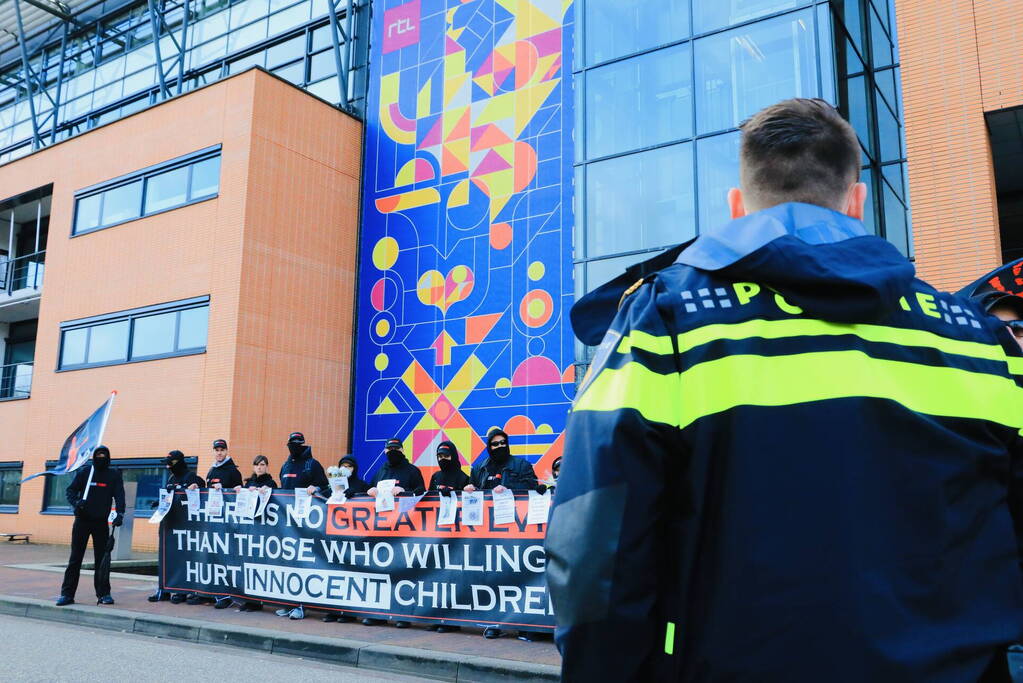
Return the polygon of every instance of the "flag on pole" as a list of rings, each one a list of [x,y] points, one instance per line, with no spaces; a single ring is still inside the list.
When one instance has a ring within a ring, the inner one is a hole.
[[[23,479],[21,483],[42,475],[60,475],[73,472],[85,465],[91,459],[93,452],[102,442],[102,438],[117,391],[114,391],[103,404],[86,419],[66,440],[62,447],[57,465],[54,469],[28,476]]]

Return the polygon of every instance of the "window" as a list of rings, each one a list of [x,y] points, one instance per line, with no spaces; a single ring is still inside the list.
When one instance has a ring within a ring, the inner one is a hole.
[[[17,513],[20,493],[20,481],[22,477],[22,462],[0,462],[0,513]]]
[[[72,236],[107,227],[216,196],[219,190],[220,152],[219,147],[214,150],[205,150],[130,175],[81,192],[77,195]]]
[[[201,353],[205,351],[208,328],[209,296],[195,299],[154,306],[81,320],[63,323],[59,371]]]
[[[698,98],[697,117],[698,133],[709,133],[737,127],[743,120],[757,111],[780,100],[793,97],[815,97],[817,93],[816,55],[814,50],[813,15],[808,11],[801,11],[739,28],[696,41],[695,51],[697,87],[702,96]]]
[[[690,239],[696,234],[692,148],[692,143],[683,143],[592,163],[586,166],[585,256],[589,258],[674,244]],[[631,182],[623,183],[622,178],[629,178]]]
[[[738,187],[739,177],[738,162],[740,135],[737,131],[699,140],[697,144],[697,153],[699,212],[699,226],[701,232],[706,232],[730,220],[730,213],[727,201],[727,194],[730,188]]]
[[[693,10],[694,22],[697,33],[703,33],[741,23],[776,12],[793,8],[802,4],[807,4],[808,0],[732,0],[725,2],[718,0],[693,0]]]
[[[585,3],[586,17],[586,60],[589,65],[677,41],[689,35],[689,9],[687,0],[623,2],[619,0],[589,0]]]
[[[586,98],[586,158],[595,158],[689,137],[692,133],[692,95],[689,45],[679,45],[588,71],[585,78]]]
[[[136,483],[135,517],[149,518],[157,506],[160,490],[167,484],[168,472],[159,458],[117,458],[115,454],[111,461],[111,466],[120,471],[127,490],[129,483]],[[52,514],[73,514],[66,500],[66,490],[76,473],[46,477],[43,511]],[[193,470],[196,466],[197,458],[188,456],[185,461]],[[47,461],[46,468],[51,469],[57,465],[57,461]],[[2,465],[0,462],[0,476],[3,476]],[[20,462],[18,472],[20,478]],[[0,506],[0,512],[4,511]]]

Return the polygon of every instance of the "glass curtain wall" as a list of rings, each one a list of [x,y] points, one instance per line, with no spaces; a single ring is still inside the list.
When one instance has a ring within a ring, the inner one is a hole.
[[[257,64],[333,104],[341,102],[326,0],[192,0],[186,45],[184,92]],[[58,141],[145,108],[156,101],[159,88],[153,35],[146,0],[139,0],[69,39],[62,68],[59,39],[36,53],[30,61],[54,99],[60,101]],[[17,85],[24,82],[20,59],[0,67],[0,164],[31,152],[32,123],[25,89]],[[171,36],[164,35],[160,42],[161,57],[167,70],[179,57]],[[52,102],[40,92],[34,102],[39,122],[52,112]],[[166,14],[167,25],[176,37],[184,15],[180,7]],[[350,78],[348,99],[355,100],[358,112],[364,86],[358,78]]]
[[[577,103],[575,176],[576,226],[574,255],[577,298],[621,273],[624,268],[727,220],[726,191],[738,183],[738,125],[755,111],[787,97],[820,97],[836,105],[854,124],[864,147],[864,177],[873,195],[867,226],[892,240],[905,253],[909,252],[905,166],[901,130],[898,60],[891,0],[667,0],[655,3],[638,0],[576,0],[580,9],[574,66]],[[593,350],[579,347],[577,377],[581,377]],[[846,26],[858,19],[855,42]]]

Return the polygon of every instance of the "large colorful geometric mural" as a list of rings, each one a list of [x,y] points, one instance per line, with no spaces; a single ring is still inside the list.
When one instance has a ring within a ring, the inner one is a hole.
[[[353,451],[367,475],[381,463],[384,440],[398,435],[411,459],[427,473],[436,466],[435,445],[447,438],[456,444],[467,467],[484,452],[484,434],[497,425],[509,432],[513,453],[529,458],[542,478],[562,448],[561,435],[574,391],[573,341],[566,315],[572,303],[572,101],[571,72],[573,4],[568,0],[378,0],[373,5],[373,30],[364,173],[364,202],[361,241],[353,421]]]

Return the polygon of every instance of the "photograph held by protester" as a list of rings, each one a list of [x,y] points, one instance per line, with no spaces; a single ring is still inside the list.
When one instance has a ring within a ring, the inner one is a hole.
[[[951,683],[1009,680],[1005,649],[1023,636],[1023,607],[1019,547],[1023,395],[1009,369],[1023,354],[1007,337],[1003,324],[963,297],[942,293],[914,276],[914,266],[897,249],[865,228],[860,144],[853,129],[826,101],[795,99],[763,109],[740,127],[739,183],[727,196],[733,221],[709,226],[669,265],[644,277],[626,292],[575,400],[564,437],[572,452],[564,459],[547,535],[547,580],[554,607],[564,680]]]
[[[90,464],[79,469],[66,490],[66,498],[74,513],[71,540],[71,552],[61,588],[61,594],[55,605],[62,606],[73,604],[79,582],[82,563],[88,542],[92,539],[95,563],[94,567],[98,568],[106,551],[110,532],[108,520],[113,502],[116,514],[112,524],[116,527],[123,523],[125,508],[125,497],[123,481],[120,471],[110,467],[111,458],[109,448],[101,445],[94,450]],[[114,604],[109,581],[109,573],[94,571],[94,585],[98,604]]]
[[[288,438],[287,445],[289,456],[280,469],[281,489],[285,490],[304,489],[311,495],[319,494],[325,497],[330,495],[329,485],[323,466],[313,457],[311,447],[307,445],[303,433],[295,431],[291,433]],[[299,605],[293,608],[281,608],[276,611],[277,616],[288,617],[294,620],[304,619],[305,615],[303,606]]]

